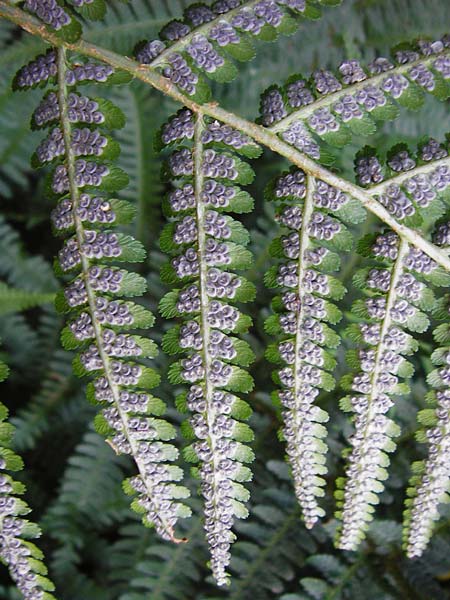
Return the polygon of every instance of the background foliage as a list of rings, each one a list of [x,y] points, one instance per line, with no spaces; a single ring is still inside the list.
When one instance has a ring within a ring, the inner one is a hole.
[[[283,168],[282,160],[268,152],[255,165],[257,176],[250,193],[256,198],[256,211],[243,219],[251,232],[251,249],[258,259],[246,276],[258,286],[257,301],[250,306],[255,324],[248,338],[258,358],[252,367],[257,389],[249,399],[255,411],[251,424],[257,436],[253,446],[257,457],[249,520],[238,524],[239,541],[234,545],[232,565],[233,583],[229,589],[219,590],[209,581],[200,522],[195,517],[183,525],[190,544],[175,546],[160,541],[133,516],[119,484],[131,470],[129,461],[116,455],[92,429],[93,408],[84,399],[83,384],[71,375],[71,353],[62,350],[59,341],[61,322],[51,303],[58,286],[51,263],[60,243],[52,238],[49,224],[50,202],[44,198],[42,173],[32,172],[29,163],[30,148],[35,148],[42,134],[30,132],[28,118],[41,92],[12,95],[10,84],[15,71],[43,48],[42,43],[0,20],[0,201],[0,337],[3,343],[0,358],[7,360],[12,373],[1,389],[17,430],[14,447],[22,454],[27,468],[22,474],[28,489],[27,499],[45,533],[41,546],[47,554],[51,574],[62,600],[212,600],[217,598],[298,600],[315,599],[450,599],[450,512],[442,519],[428,551],[418,561],[408,561],[400,554],[402,504],[411,462],[423,456],[423,448],[414,441],[415,413],[424,406],[424,380],[431,367],[429,359],[431,332],[422,338],[422,352],[415,358],[416,372],[411,396],[396,403],[396,420],[403,428],[386,487],[367,541],[356,555],[339,552],[333,548],[334,521],[329,520],[308,533],[301,522],[277,435],[279,421],[268,395],[273,387],[263,352],[269,341],[262,330],[270,295],[261,282],[269,260],[268,246],[276,228],[262,201],[264,188],[271,176]],[[336,66],[345,57],[369,60],[376,54],[386,54],[393,44],[420,35],[438,38],[450,24],[450,6],[447,0],[346,0],[340,8],[325,11],[324,18],[273,44],[261,44],[255,60],[242,66],[239,78],[225,87],[215,84],[214,95],[225,107],[253,120],[257,115],[259,94],[270,84],[283,82],[291,73]],[[138,215],[131,232],[151,250],[148,261],[139,268],[149,283],[148,305],[152,309],[166,291],[159,280],[159,267],[164,261],[156,243],[163,220],[160,209],[164,186],[159,182],[160,158],[153,151],[153,135],[176,106],[157,92],[136,83],[109,92],[127,116],[127,127],[116,133],[123,149],[119,164],[130,174],[130,184],[122,196],[136,204]],[[127,54],[140,39],[153,37],[168,19],[180,15],[186,3],[181,0],[136,0],[127,4],[112,1],[105,22],[85,24],[86,39]],[[442,139],[442,132],[450,130],[449,105],[428,96],[424,107],[417,115],[404,112],[399,120],[383,125],[369,142],[385,150],[401,139],[414,145],[424,133]],[[333,478],[342,468],[340,454],[350,429],[337,405],[339,391],[322,396],[323,407],[331,414],[327,515],[332,515]],[[353,155],[362,143],[357,139],[336,157],[344,175],[351,177]],[[18,599],[5,569],[1,569],[0,598],[8,600]],[[348,259],[340,276],[348,285],[359,260],[355,254]],[[171,390],[162,384],[158,394],[173,406]],[[159,342],[166,326],[159,321],[152,334]],[[338,357],[342,364],[346,345],[340,347]],[[166,369],[163,356],[158,357],[160,368]],[[370,217],[363,227],[371,228]],[[174,410],[168,417],[177,420]]]

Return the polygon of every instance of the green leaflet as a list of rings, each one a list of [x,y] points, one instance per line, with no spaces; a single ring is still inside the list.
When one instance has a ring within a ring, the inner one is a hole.
[[[335,369],[336,361],[325,348],[334,348],[340,343],[339,336],[323,322],[337,323],[342,315],[331,300],[341,299],[346,290],[340,281],[327,273],[340,269],[339,255],[334,251],[349,250],[352,246],[352,237],[341,221],[332,217],[351,200],[342,194],[336,203],[337,190],[320,181],[316,181],[299,170],[292,169],[270,182],[266,192],[266,199],[276,202],[276,218],[286,233],[273,241],[270,248],[271,254],[279,260],[266,274],[265,283],[270,287],[281,288],[283,294],[274,298],[272,305],[276,313],[268,318],[265,324],[266,332],[277,337],[277,342],[267,347],[266,358],[282,366],[273,374],[274,383],[281,388],[274,397],[283,407],[284,424],[281,437],[285,440],[296,493],[308,529],[325,513],[312,496],[322,497],[325,480],[315,474],[325,474],[326,470],[323,466],[326,447],[322,440],[326,435],[326,429],[316,423],[328,421],[328,414],[313,404],[319,389],[330,391],[335,387],[334,377],[327,371]],[[304,458],[303,439],[305,432],[308,437],[308,458]],[[352,209],[345,215],[351,220]],[[359,221],[358,210],[354,215]],[[303,472],[310,474],[304,479]]]
[[[240,5],[207,6],[203,4],[193,4],[185,10],[184,19],[175,19],[164,26],[160,32],[158,41],[140,42],[135,49],[137,60],[143,65],[148,65],[158,69],[178,86],[179,90],[200,104],[207,102],[210,98],[209,88],[205,82],[204,76],[221,83],[231,82],[237,76],[238,70],[232,59],[241,62],[251,60],[255,54],[253,39],[271,43],[280,35],[291,35],[297,30],[300,18],[307,19],[316,19],[320,17],[320,8],[314,3],[307,1],[303,7],[299,5],[292,9],[282,3],[266,6],[254,0],[246,0]],[[184,76],[179,78],[176,73],[177,68],[182,65],[184,70]],[[202,52],[209,54],[209,60],[205,62],[201,57]],[[224,26],[228,26],[227,32],[223,33]],[[340,4],[338,0],[331,5]]]
[[[178,113],[161,129],[160,138],[169,144],[182,141],[186,144],[169,155],[167,172],[182,178],[182,182],[177,182],[167,198],[166,212],[174,218],[163,230],[159,246],[170,255],[170,261],[161,268],[161,279],[182,287],[168,293],[160,302],[160,311],[166,318],[183,317],[181,324],[170,328],[163,338],[165,353],[184,356],[169,367],[168,378],[173,385],[190,384],[188,391],[177,399],[177,407],[184,413],[188,410],[194,415],[182,424],[182,433],[188,440],[198,440],[184,452],[188,462],[198,462],[200,466],[193,468],[193,474],[202,480],[202,492],[206,502],[213,502],[214,508],[206,522],[207,535],[216,530],[218,521],[230,523],[218,535],[227,548],[232,540],[227,533],[232,524],[227,515],[244,518],[249,514],[242,504],[249,495],[238,482],[250,480],[251,472],[239,463],[252,457],[250,452],[233,453],[233,470],[222,473],[223,458],[232,457],[227,448],[227,437],[239,443],[253,440],[252,430],[240,420],[250,418],[252,411],[246,402],[236,397],[235,393],[248,394],[253,388],[253,379],[243,368],[253,363],[254,354],[249,344],[233,335],[247,329],[251,320],[234,307],[235,303],[253,300],[256,287],[234,271],[246,269],[251,265],[251,253],[244,247],[250,239],[242,224],[222,212],[232,212],[235,206],[245,211],[250,207],[249,197],[241,193],[234,183],[249,183],[253,178],[251,167],[229,151],[249,144],[239,133],[184,110]],[[220,586],[228,581],[226,570],[229,560],[215,544],[210,544],[212,573]],[[215,484],[216,479],[228,481],[231,508],[225,501],[223,488]],[[227,152],[215,151],[217,139],[227,146]],[[211,486],[206,476],[208,472],[215,473]]]
[[[41,536],[41,530],[36,524],[22,517],[32,511],[25,501],[16,497],[25,493],[26,489],[24,484],[16,481],[8,474],[2,472],[3,498],[12,502],[8,509],[3,510],[2,521],[0,527],[2,534],[2,544],[0,548],[0,556],[10,569],[11,577],[21,591],[26,592],[27,578],[35,578],[36,593],[40,593],[42,598],[46,600],[56,599],[51,593],[55,589],[53,583],[46,577],[47,569],[43,561],[45,557],[35,544],[28,540]],[[15,428],[5,420],[8,418],[8,409],[0,403],[0,455],[2,462],[2,471],[21,471],[24,467],[22,459],[11,448]],[[12,542],[20,548],[26,558],[21,561],[21,570],[17,570],[17,559],[9,554],[9,546]],[[0,383],[8,376],[9,368],[0,360]],[[9,519],[15,526],[15,530],[6,527],[5,519]]]
[[[435,44],[441,44],[438,51],[427,53],[418,46],[412,45],[406,50],[402,48],[393,49],[394,65],[386,59],[377,59],[365,67],[357,61],[343,61],[336,75],[330,71],[315,71],[309,80],[297,75],[291,76],[283,87],[271,87],[263,94],[261,104],[261,122],[280,135],[283,139],[301,150],[306,146],[306,153],[315,159],[327,152],[318,146],[315,140],[340,148],[350,143],[353,135],[372,135],[376,129],[376,120],[394,120],[399,114],[398,105],[411,110],[418,110],[423,105],[425,93],[430,93],[440,100],[448,98],[450,91],[447,73],[443,67],[449,51],[439,40]]]
[[[48,178],[48,186],[59,201],[52,213],[53,228],[59,232],[72,233],[59,253],[55,271],[60,274],[75,271],[78,275],[56,299],[57,308],[74,316],[62,333],[62,342],[66,349],[82,348],[72,363],[76,375],[96,375],[97,379],[89,389],[89,400],[104,406],[95,419],[96,428],[119,454],[132,454],[140,475],[130,479],[129,485],[136,497],[133,503],[148,526],[153,525],[164,538],[175,540],[173,526],[179,516],[188,516],[189,510],[182,507],[175,499],[187,497],[187,489],[170,482],[181,480],[181,471],[168,465],[164,487],[172,500],[163,507],[156,491],[158,485],[143,466],[142,443],[151,440],[171,440],[175,434],[174,427],[164,420],[146,416],[153,413],[162,414],[164,404],[147,394],[144,390],[158,385],[160,377],[157,371],[133,361],[157,356],[157,347],[153,341],[141,336],[123,333],[127,328],[141,329],[150,326],[154,321],[152,314],[136,304],[112,299],[109,292],[118,296],[142,294],[147,284],[141,276],[115,267],[108,267],[108,262],[142,262],[146,255],[143,245],[129,235],[109,231],[108,226],[130,222],[135,211],[127,202],[108,198],[105,193],[117,190],[126,185],[128,178],[122,170],[111,164],[87,158],[92,153],[111,159],[119,153],[118,144],[109,137],[94,132],[81,147],[72,123],[85,120],[84,106],[90,99],[68,93],[66,76],[72,66],[64,50],[57,50],[58,105],[59,131],[63,139],[62,154],[58,145],[39,146],[51,160],[53,153],[63,157]],[[110,103],[92,101],[91,110],[105,110],[121,126],[120,112]],[[53,97],[48,93],[33,118],[41,122],[49,110],[54,110]],[[110,74],[111,81],[124,81],[120,74]],[[171,453],[164,453],[169,460],[174,460],[176,449]],[[100,112],[100,122],[107,123],[106,117]],[[69,101],[72,111],[69,117]]]

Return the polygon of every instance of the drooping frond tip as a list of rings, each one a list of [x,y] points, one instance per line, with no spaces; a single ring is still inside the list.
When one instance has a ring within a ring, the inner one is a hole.
[[[161,235],[161,248],[172,256],[171,260],[162,270],[162,278],[178,287],[161,300],[160,309],[165,317],[182,317],[182,324],[168,331],[162,346],[167,353],[185,355],[182,359],[172,365],[169,375],[173,384],[186,383],[191,387],[177,400],[178,407],[184,412],[189,411],[193,414],[184,425],[184,431],[188,438],[196,441],[184,451],[187,459],[198,464],[194,472],[200,478],[205,514],[205,531],[211,554],[210,566],[218,585],[228,583],[226,569],[230,560],[230,546],[235,537],[231,530],[234,519],[248,516],[244,503],[249,494],[241,483],[251,478],[250,470],[242,464],[253,460],[253,453],[242,443],[252,439],[251,430],[241,420],[250,417],[250,406],[238,397],[236,393],[248,393],[253,387],[253,380],[243,368],[253,361],[253,353],[248,343],[235,335],[247,331],[252,321],[233,305],[237,302],[247,302],[254,297],[254,288],[244,277],[235,275],[234,270],[247,268],[251,262],[251,254],[244,248],[250,238],[241,223],[227,214],[245,212],[252,208],[252,199],[237,186],[251,182],[253,174],[248,164],[239,159],[235,153],[251,156],[259,154],[260,150],[250,139],[228,127],[183,109],[163,127],[160,138],[164,144],[176,144],[179,148],[168,157],[168,176],[176,180],[175,186],[168,196],[166,210],[172,219]]]
[[[434,306],[434,317],[443,322],[434,329],[433,335],[438,347],[430,357],[436,368],[428,375],[428,383],[433,388],[426,397],[429,407],[419,413],[418,420],[424,428],[417,433],[418,441],[428,444],[428,455],[425,460],[413,464],[412,468],[413,474],[410,480],[407,492],[408,497],[405,503],[406,509],[404,515],[404,546],[408,556],[412,558],[421,556],[429,543],[436,522],[439,518],[439,505],[449,501],[450,481],[449,463],[450,429],[450,337],[449,319],[450,308],[449,295],[445,294]],[[450,245],[450,225],[447,219],[439,223],[435,231],[434,242],[448,249]]]
[[[354,303],[351,311],[360,321],[349,326],[347,332],[350,339],[357,343],[357,348],[348,352],[348,362],[354,372],[342,378],[341,386],[351,394],[341,399],[341,409],[354,413],[354,433],[349,440],[351,445],[347,458],[346,478],[339,480],[336,495],[339,510],[337,514],[342,523],[338,537],[338,546],[343,549],[355,550],[365,535],[384,486],[383,481],[387,478],[388,454],[396,448],[393,440],[399,433],[399,427],[387,414],[394,405],[393,396],[408,393],[409,385],[401,379],[409,380],[413,373],[413,365],[404,357],[415,353],[418,347],[414,334],[425,331],[429,325],[428,315],[434,306],[434,296],[426,282],[446,284],[449,275],[439,276],[439,267],[419,250],[398,237],[393,231],[365,238],[360,244],[360,251],[373,262],[373,266],[362,269],[355,274],[354,284],[363,290],[365,298]]]
[[[43,561],[43,554],[34,543],[28,541],[41,536],[41,530],[36,524],[23,517],[31,511],[26,502],[18,498],[26,492],[24,484],[14,480],[6,471],[20,471],[23,467],[22,459],[11,449],[14,427],[7,422],[8,412],[4,405],[0,403],[0,421],[1,425],[0,434],[0,558],[8,567],[11,577],[26,600],[56,600],[52,594],[54,587],[53,583],[46,577],[47,569]],[[5,363],[0,360],[0,382],[4,381],[8,374],[9,370]]]
[[[295,489],[307,528],[311,528],[324,513],[316,498],[323,496],[325,480],[320,476],[326,474],[325,460],[326,446],[323,441],[327,431],[322,424],[328,420],[328,414],[314,403],[321,389],[330,391],[334,386],[334,378],[330,373],[337,364],[329,351],[339,344],[339,337],[327,323],[336,324],[343,316],[334,303],[344,295],[345,290],[339,280],[329,274],[340,267],[339,251],[351,250],[352,238],[344,223],[364,220],[365,214],[359,203],[322,181],[316,181],[297,168],[275,179],[268,189],[265,196],[276,202],[276,218],[286,234],[275,239],[271,246],[272,253],[281,263],[267,272],[266,281],[268,286],[282,289],[284,293],[273,300],[273,308],[277,312],[266,321],[266,331],[271,335],[276,335],[279,341],[269,346],[266,354],[269,359],[285,366],[274,373],[274,380],[282,388],[274,395],[283,408],[283,435],[286,441],[288,458],[292,471]]]

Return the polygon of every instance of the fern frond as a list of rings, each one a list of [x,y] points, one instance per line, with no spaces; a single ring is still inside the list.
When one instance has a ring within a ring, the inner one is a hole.
[[[374,507],[379,501],[379,495],[384,489],[383,481],[387,478],[388,454],[395,449],[394,439],[399,433],[399,427],[386,414],[394,403],[391,396],[408,393],[409,387],[406,381],[401,384],[400,379],[409,379],[413,372],[412,364],[403,357],[412,354],[419,348],[414,334],[426,330],[430,324],[426,313],[432,310],[434,303],[433,293],[423,281],[437,266],[431,262],[423,261],[417,250],[391,232],[362,240],[361,251],[375,260],[377,267],[359,270],[354,277],[354,284],[365,292],[366,299],[355,301],[351,311],[361,322],[349,325],[347,332],[349,338],[358,344],[358,349],[349,351],[348,362],[354,372],[343,378],[341,386],[352,394],[343,398],[340,403],[342,410],[355,413],[354,421],[355,431],[350,440],[352,448],[347,457],[346,480],[338,479],[336,496],[338,507],[337,517],[343,520],[337,543],[341,549],[355,550],[365,533],[373,517]]]
[[[129,222],[134,213],[129,203],[106,196],[105,192],[117,191],[126,184],[126,174],[104,158],[117,156],[117,144],[97,129],[72,127],[72,123],[115,125],[123,124],[121,113],[111,102],[94,101],[77,93],[73,88],[75,84],[93,79],[97,81],[124,82],[123,76],[104,65],[75,64],[69,61],[64,50],[50,50],[44,58],[40,57],[35,64],[46,64],[39,72],[24,66],[15,81],[19,87],[33,85],[38,80],[57,79],[58,88],[46,95],[34,115],[34,120],[39,126],[48,125],[57,120],[59,124],[39,146],[35,157],[41,162],[58,162],[48,179],[49,192],[60,199],[52,215],[54,231],[68,238],[58,257],[57,271],[61,274],[79,272],[77,276],[56,299],[59,310],[71,313],[72,319],[62,335],[63,345],[69,349],[81,347],[81,352],[74,361],[75,372],[79,375],[94,373],[98,377],[89,387],[88,396],[95,402],[109,404],[96,419],[97,428],[108,437],[118,453],[132,454],[140,474],[127,481],[125,487],[127,493],[139,496],[132,504],[164,538],[174,540],[173,526],[179,516],[188,516],[189,510],[176,500],[187,495],[187,489],[173,483],[182,478],[182,471],[170,463],[176,459],[177,451],[174,446],[164,443],[176,436],[173,427],[159,417],[164,411],[164,404],[158,399],[136,388],[154,387],[160,379],[154,370],[126,359],[156,356],[156,345],[147,338],[121,333],[125,327],[144,329],[153,323],[153,315],[135,303],[114,300],[111,296],[137,295],[145,291],[145,281],[139,276],[114,266],[115,261],[142,261],[146,253],[141,245],[131,237],[103,229]]]
[[[366,147],[357,154],[355,162],[355,170],[359,184],[367,188],[370,195],[380,202],[398,221],[410,226],[428,228],[446,212],[450,193],[450,158],[448,154],[448,139],[441,144],[433,138],[422,141],[415,153],[403,142],[389,149],[385,163],[378,158],[374,149]]]
[[[414,463],[412,467],[413,474],[410,480],[405,503],[406,509],[404,515],[404,546],[409,558],[421,557],[428,544],[434,529],[434,522],[439,519],[439,505],[449,501],[450,482],[448,464],[448,446],[450,438],[449,412],[450,408],[450,330],[448,316],[450,312],[450,299],[448,293],[436,303],[434,313],[437,318],[444,321],[434,330],[434,338],[439,347],[431,354],[431,359],[436,368],[428,376],[428,383],[433,388],[426,397],[429,407],[419,413],[418,420],[424,429],[418,431],[416,435],[418,442],[428,443],[428,456],[426,460]],[[437,227],[435,242],[443,246],[450,246],[450,229],[448,220]]]
[[[12,478],[6,471],[19,471],[23,469],[22,459],[11,449],[12,438],[14,433],[14,427],[7,422],[8,412],[7,408],[0,402],[0,483],[1,499],[0,522],[0,557],[7,566],[12,578],[25,599],[30,600],[37,598],[44,600],[55,600],[53,595],[54,585],[46,576],[47,570],[43,562],[43,555],[36,545],[28,540],[39,537],[41,533],[40,528],[34,523],[23,517],[31,511],[26,502],[19,498],[25,491],[25,486]],[[6,379],[9,370],[5,363],[0,360],[0,383]]]
[[[199,3],[193,4],[185,10],[183,20],[172,20],[160,31],[160,39],[140,44],[136,50],[137,59],[140,63],[159,68],[164,76],[168,78],[182,91],[200,103],[209,100],[210,92],[203,76],[219,82],[228,82],[235,78],[238,72],[233,60],[246,61],[253,58],[255,51],[252,39],[267,41],[273,41],[280,34],[290,35],[297,29],[299,18],[317,18],[321,15],[319,7],[308,0],[228,0],[218,0],[209,6]]]
[[[207,122],[201,114],[195,120],[191,111],[183,110],[162,129],[161,138],[164,143],[193,141],[193,145],[173,152],[168,160],[168,174],[180,180],[179,186],[170,193],[166,210],[176,218],[164,230],[161,237],[161,248],[175,257],[161,270],[164,281],[184,286],[168,293],[160,302],[160,310],[165,317],[182,316],[185,323],[168,331],[163,342],[163,349],[170,354],[188,354],[170,367],[169,377],[173,384],[185,383],[192,384],[188,392],[178,400],[178,407],[195,413],[185,425],[185,433],[198,441],[185,451],[188,460],[199,461],[206,518],[205,527],[211,551],[211,568],[219,586],[227,583],[226,568],[230,559],[229,549],[234,537],[231,531],[234,517],[242,518],[247,515],[244,503],[249,494],[240,483],[251,478],[250,470],[241,464],[252,460],[252,453],[242,442],[252,440],[250,428],[237,420],[249,418],[251,411],[247,403],[237,397],[235,393],[248,393],[253,388],[253,380],[243,368],[253,361],[253,353],[247,343],[230,334],[246,332],[252,321],[232,305],[236,302],[248,302],[254,298],[254,287],[244,278],[233,273],[234,269],[246,269],[251,261],[251,254],[244,248],[248,241],[248,235],[241,223],[222,213],[248,211],[252,204],[251,198],[236,185],[250,183],[254,176],[250,166],[232,153],[219,151],[225,145],[230,151],[255,154],[258,147],[245,136],[216,122]]]
[[[394,61],[380,57],[375,59],[364,69],[357,60],[346,60],[339,66],[339,76],[327,70],[316,70],[309,79],[299,76],[292,76],[282,88],[274,86],[267,90],[261,99],[261,123],[280,135],[287,142],[315,159],[326,160],[326,155],[321,150],[318,142],[322,141],[335,146],[342,147],[351,141],[352,134],[369,135],[375,133],[376,121],[395,119],[399,113],[398,105],[415,110],[422,105],[425,93],[431,93],[441,100],[447,99],[450,94],[450,52],[447,35],[434,42],[418,41],[416,45],[403,45],[393,50]]]
[[[272,182],[266,194],[267,198],[276,202],[276,219],[287,233],[275,239],[271,246],[272,254],[282,261],[266,274],[266,283],[269,287],[282,288],[283,293],[272,301],[275,312],[266,322],[266,332],[277,337],[277,342],[267,348],[266,356],[270,360],[284,365],[274,375],[275,382],[283,388],[274,395],[283,410],[283,435],[287,443],[287,453],[294,481],[294,486],[307,528],[311,528],[324,513],[315,499],[323,494],[326,446],[323,441],[327,431],[322,424],[328,421],[328,414],[313,403],[321,388],[330,391],[334,386],[334,379],[330,372],[334,370],[336,363],[329,350],[339,344],[339,337],[326,323],[336,324],[343,316],[334,303],[345,294],[345,288],[331,273],[340,269],[340,259],[336,251],[350,251],[353,239],[343,222],[359,222],[365,218],[365,212],[357,202],[322,181],[316,181],[298,169],[292,169]]]

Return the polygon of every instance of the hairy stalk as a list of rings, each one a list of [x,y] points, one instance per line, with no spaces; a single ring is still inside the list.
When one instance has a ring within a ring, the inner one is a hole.
[[[450,271],[450,259],[447,254],[425,239],[420,234],[399,222],[370,194],[362,188],[334,174],[278,138],[276,133],[227,111],[214,102],[210,102],[201,106],[202,113],[212,117],[241,131],[304,170],[309,174],[347,193],[361,201],[363,205],[404,239],[421,250],[445,269]],[[0,16],[12,21],[30,33],[38,36],[55,46],[63,46],[81,54],[98,59],[118,69],[122,69],[155,88],[196,112],[200,110],[199,105],[180,92],[170,81],[151,68],[142,66],[137,62],[113,52],[81,40],[73,44],[66,43],[53,33],[48,31],[39,21],[18,8],[12,6],[3,0],[0,0]]]
[[[75,158],[71,143],[72,135],[72,129],[67,113],[68,109],[67,100],[67,89],[65,78],[67,68],[66,61],[66,51],[64,47],[59,47],[57,51],[58,71],[58,102],[60,110],[60,121],[63,134],[67,169],[75,230],[78,247],[82,248],[84,241],[84,226],[78,212],[79,204],[79,191],[75,178]],[[95,341],[102,363],[105,376],[112,394],[114,406],[119,413],[125,435],[130,444],[133,458],[139,456],[138,447],[139,442],[130,434],[127,415],[121,407],[120,398],[120,391],[112,375],[109,356],[105,350],[103,340],[103,328],[95,316],[96,308],[96,294],[90,283],[89,274],[90,260],[85,256],[84,252],[80,252],[81,262],[81,267],[88,299],[89,310],[94,330]],[[165,532],[170,540],[177,543],[185,540],[174,537],[173,527],[165,520],[164,511],[156,509],[159,515]],[[135,458],[137,468],[150,498],[154,496],[153,491],[149,485],[145,470],[145,465]]]

